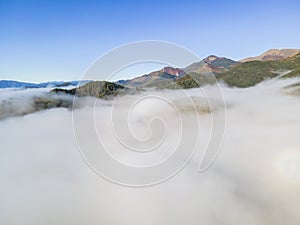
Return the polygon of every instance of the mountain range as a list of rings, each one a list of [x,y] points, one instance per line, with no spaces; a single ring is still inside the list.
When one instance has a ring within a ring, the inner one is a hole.
[[[204,83],[211,82],[210,75],[215,75],[218,79],[223,80],[231,86],[244,87],[253,85],[261,81],[267,77],[272,77],[277,75],[271,71],[274,69],[291,70],[296,69],[296,74],[298,66],[288,65],[284,65],[283,61],[296,56],[300,54],[300,49],[271,49],[259,56],[247,58],[240,61],[236,61],[225,57],[220,57],[213,55],[208,56],[199,62],[196,62],[184,68],[178,68],[166,67],[158,71],[153,72],[127,80],[123,80],[117,81],[118,84],[130,87],[141,87],[172,88],[179,84],[185,88],[189,88],[190,84],[193,87],[198,86],[194,83]],[[256,75],[256,79],[251,79]],[[193,82],[190,80],[195,80],[198,82]],[[245,82],[241,82],[244,78]],[[262,70],[263,67],[267,67]],[[254,74],[248,74],[252,72]]]
[[[127,88],[123,90],[138,89],[146,89],[150,88],[163,89],[194,88],[203,85],[216,82],[215,78],[229,86],[242,87],[247,87],[252,86],[266,79],[279,76],[280,73],[288,71],[283,78],[296,76],[300,76],[300,49],[272,49],[258,56],[247,58],[240,61],[236,61],[228,58],[211,55],[198,62],[193,63],[185,68],[181,68],[165,67],[160,70],[139,76],[132,79],[124,80],[120,80],[116,82],[109,82],[105,81],[83,86],[87,88],[103,87],[108,87],[108,92],[103,95],[114,93],[114,91],[110,92],[110,88],[119,89],[121,85]],[[0,88],[34,88],[49,87],[78,86],[80,81],[63,82],[63,81],[46,82],[37,84],[3,80],[0,83]],[[57,88],[55,92],[74,94],[78,88],[68,90]],[[90,91],[84,91],[81,87],[80,92],[89,95]],[[83,84],[90,82],[86,81]]]
[[[60,107],[71,108],[73,104],[72,98],[70,98],[66,95],[71,95],[79,97],[90,96],[105,99],[110,99],[117,95],[134,94],[151,89],[183,89],[196,88],[203,85],[212,84],[218,81],[224,83],[226,86],[244,88],[253,86],[267,79],[277,78],[282,79],[292,77],[300,77],[300,54],[299,50],[270,50],[260,56],[246,59],[248,60],[235,61],[224,57],[220,57],[212,55],[207,57],[200,62],[196,62],[184,68],[179,68],[165,67],[160,70],[156,71],[128,80],[121,80],[116,82],[98,81],[47,82],[39,84],[0,80],[0,88],[7,88],[11,87],[18,88],[30,88],[53,87],[49,94],[41,96],[36,96],[33,100],[33,111]],[[300,81],[286,87],[284,91],[288,94],[300,96]],[[70,85],[78,87],[64,89],[60,87],[70,86]],[[1,118],[1,110],[0,112],[0,120]],[[30,113],[32,111],[21,114]]]
[[[212,55],[199,62],[194,63],[185,68],[179,68],[165,67],[160,70],[156,71],[128,80],[121,80],[116,82],[100,81],[93,81],[79,87],[71,89],[54,88],[51,93],[60,93],[74,95],[79,97],[90,96],[106,99],[117,95],[121,95],[130,93],[132,94],[150,89],[183,89],[196,88],[203,85],[212,84],[218,81],[224,83],[228,86],[244,88],[253,86],[267,79],[271,79],[276,77],[282,79],[290,77],[300,76],[300,53],[295,55],[293,51],[277,50],[283,51],[282,58],[277,58],[273,60],[269,60],[271,56],[266,61],[265,58],[259,58],[253,61],[242,62],[233,60],[223,57],[219,57]],[[268,51],[272,56],[274,51]],[[291,55],[285,53],[287,52],[291,53]],[[264,55],[267,56],[266,52]]]
[[[241,60],[241,62],[256,61],[254,60],[265,61],[280,60],[285,59],[289,57],[292,57],[300,53],[300,49],[271,49],[260,55],[255,57],[251,57]]]
[[[132,87],[142,87],[157,86],[160,82],[164,82],[167,80],[175,80],[180,78],[186,75],[191,73],[195,73],[203,75],[211,75],[209,74],[224,72],[236,65],[241,63],[224,57],[219,57],[211,55],[201,61],[193,63],[185,68],[179,68],[165,67],[160,70],[152,72],[151,73],[136,77],[132,79],[126,80],[121,80],[117,81],[118,84],[127,86]]]

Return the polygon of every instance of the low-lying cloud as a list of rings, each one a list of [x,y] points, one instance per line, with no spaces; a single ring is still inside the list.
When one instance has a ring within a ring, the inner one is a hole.
[[[0,121],[1,148],[0,153],[0,225],[59,225],[63,224],[76,225],[88,224],[129,225],[135,224],[152,225],[202,224],[213,225],[225,224],[262,225],[298,225],[300,221],[300,202],[298,197],[300,193],[300,141],[299,137],[300,111],[299,97],[287,95],[283,88],[296,80],[267,81],[252,88],[242,89],[222,87],[227,106],[226,133],[220,154],[212,166],[203,173],[198,173],[199,160],[203,151],[199,148],[193,158],[181,172],[171,179],[158,185],[142,188],[133,188],[116,185],[100,177],[87,166],[77,148],[73,132],[72,119],[72,111],[62,108],[41,111],[21,117],[13,117]],[[172,121],[175,117],[163,103],[137,111],[135,117],[131,118],[134,133],[141,138],[148,136],[147,129],[142,129],[143,119],[153,112],[169,113],[167,119]],[[110,131],[111,125],[108,113],[113,105],[112,101],[99,100],[96,105],[97,121],[102,122],[98,129]],[[200,101],[197,108],[201,121],[200,130],[205,138],[211,124],[207,104]],[[179,91],[167,91],[163,94],[171,96],[183,116],[191,112],[191,106],[182,98],[177,97]],[[176,120],[166,141],[175,142]],[[22,101],[15,104],[21,108],[26,105],[26,96],[33,96],[24,90]],[[201,96],[199,88],[187,91],[194,98]],[[15,91],[1,97],[1,101],[19,92]],[[126,97],[121,97],[119,104],[126,104]],[[76,110],[84,112],[92,106],[87,106]],[[119,149],[119,143],[115,142],[115,148]],[[216,106],[220,99],[216,99]],[[89,139],[89,132],[85,137]]]
[[[55,107],[60,106],[67,108],[71,108],[73,99],[72,97],[67,95],[51,94],[49,93],[52,88],[36,88],[32,89],[0,89],[0,120],[5,119],[10,117],[21,116],[36,112],[42,110],[46,108],[51,108]]]

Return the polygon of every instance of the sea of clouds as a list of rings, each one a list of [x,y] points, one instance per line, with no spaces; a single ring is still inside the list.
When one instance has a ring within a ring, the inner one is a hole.
[[[297,80],[266,81],[254,87],[244,89],[221,87],[227,104],[226,115],[226,131],[221,151],[216,160],[209,169],[202,173],[198,172],[199,161],[204,149],[199,148],[187,166],[174,177],[158,185],[139,188],[126,187],[109,182],[98,175],[89,167],[83,159],[77,145],[73,130],[71,110],[60,108],[41,111],[17,117],[14,110],[26,110],[32,97],[49,90],[1,90],[2,112],[4,106],[3,101],[12,98],[17,100],[10,104],[10,112],[14,117],[7,116],[0,121],[1,146],[0,151],[0,225],[7,225],[132,225],[196,225],[200,224],[213,225],[227,224],[260,225],[298,225],[300,221],[300,140],[299,136],[300,120],[300,97],[288,95],[283,88]],[[142,139],[157,130],[155,126],[149,132],[143,119],[158,113],[171,128],[165,141],[171,144],[177,142],[179,137],[175,129],[179,125],[176,115],[167,104],[149,100],[138,108],[130,119],[133,132],[137,137]],[[105,139],[114,155],[127,163],[138,163],[140,159],[150,162],[172,153],[172,149],[155,156],[143,159],[134,157],[133,151],[128,159],[120,150],[120,144],[110,131],[112,125],[109,115],[114,104],[112,101],[98,100],[95,108],[96,116],[95,123],[98,130],[106,131]],[[184,117],[189,114],[192,107],[184,97],[179,98],[179,91],[164,91],[163,95],[168,96],[179,109],[180,115]],[[208,136],[207,132],[210,128],[210,116],[205,103],[199,103],[197,112],[200,119],[200,129],[204,137]],[[94,106],[94,101],[88,98],[86,106],[74,109],[83,114]],[[138,96],[123,96],[118,101],[120,113],[130,99]],[[194,98],[201,95],[200,88],[186,91]],[[90,139],[89,133],[79,138]],[[80,124],[84,126],[84,115]],[[200,140],[199,146],[206,144]],[[216,104],[222,99],[216,99]]]

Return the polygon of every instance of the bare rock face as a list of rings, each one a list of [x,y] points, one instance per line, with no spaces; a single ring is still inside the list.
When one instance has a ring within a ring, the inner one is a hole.
[[[209,56],[203,60],[207,63],[211,63],[221,58],[218,57],[213,55],[211,55]]]
[[[181,76],[185,74],[185,73],[182,69],[170,67],[164,67],[164,68],[158,71],[153,72],[148,75],[153,76],[159,76],[164,73],[166,73],[172,76]]]

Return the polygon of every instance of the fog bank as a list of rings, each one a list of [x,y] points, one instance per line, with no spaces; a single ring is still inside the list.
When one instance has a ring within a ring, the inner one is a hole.
[[[0,155],[0,225],[80,225],[84,224],[93,225],[105,224],[110,225],[180,225],[184,224],[195,225],[201,224],[212,225],[228,224],[259,225],[298,225],[300,221],[300,141],[299,137],[300,119],[300,97],[286,94],[284,87],[298,80],[278,80],[265,82],[251,88],[243,89],[222,87],[227,106],[226,133],[221,152],[212,166],[203,173],[198,173],[198,166],[203,149],[199,148],[192,159],[184,169],[174,177],[158,185],[142,188],[133,188],[116,185],[100,177],[87,166],[76,146],[72,123],[72,111],[61,108],[42,111],[19,117],[13,117],[0,121],[1,146]],[[163,112],[167,120],[173,121],[166,140],[171,144],[177,141],[178,137],[175,133],[177,124],[176,115],[169,112],[164,104],[158,104],[150,100],[147,104],[139,109],[131,121],[136,134],[141,138],[148,135],[143,119],[153,112]],[[112,154],[119,154],[120,159],[129,159],[118,151],[119,145],[110,134],[111,124],[108,118],[113,102],[100,100],[96,103],[96,113],[100,131],[107,131],[105,140],[115,147]],[[198,111],[201,124],[200,129],[204,137],[209,136],[210,120],[207,103],[198,103]],[[191,106],[184,98],[177,98],[178,91],[165,91],[164,95],[170,95],[175,105],[179,107],[181,116],[189,115]],[[186,91],[193,97],[201,96],[200,88]],[[83,114],[90,109],[91,105],[79,109]],[[128,98],[120,98],[119,105],[125,104]],[[153,156],[144,160],[158,159]],[[6,94],[5,98],[17,93]],[[206,145],[200,140],[199,146]],[[216,99],[216,104],[222,100]],[[90,138],[87,132],[86,139]],[[22,102],[17,104],[21,107]]]

